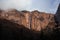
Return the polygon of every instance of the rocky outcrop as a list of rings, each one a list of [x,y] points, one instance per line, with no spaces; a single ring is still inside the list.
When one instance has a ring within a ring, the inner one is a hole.
[[[15,9],[11,9],[13,10],[4,11],[0,13],[0,19],[3,18],[1,19],[6,19],[11,21],[20,25],[24,25],[26,28],[31,29],[37,31],[41,31],[41,29],[45,29],[50,22],[50,24],[51,27],[56,25],[52,25],[54,24],[54,14],[46,13],[37,11],[37,10],[31,12],[27,11],[23,10],[25,11],[19,11]]]
[[[60,25],[60,5],[59,3],[58,9],[55,15],[55,19],[56,23]]]
[[[1,36],[0,40],[40,40],[39,37],[40,39],[39,35],[40,37],[40,32],[34,31],[29,29],[22,25],[20,25],[18,24],[5,19],[0,19],[0,38]]]
[[[32,21],[31,25],[32,29],[37,30],[37,31],[43,29],[45,29],[48,25],[50,22],[54,20],[54,15],[53,14],[43,13],[45,12],[40,12],[36,10],[37,11],[33,11],[32,14]]]

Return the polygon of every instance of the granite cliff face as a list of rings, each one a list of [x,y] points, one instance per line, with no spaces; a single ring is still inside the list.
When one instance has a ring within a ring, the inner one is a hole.
[[[0,10],[0,19],[3,18],[1,19],[6,19],[11,21],[20,25],[24,25],[26,28],[31,29],[37,31],[41,31],[41,29],[44,29],[48,26],[50,26],[50,28],[54,27],[55,25],[54,14],[46,13],[37,11],[37,10],[30,12],[25,10],[23,11],[19,11],[15,9],[11,9],[13,10],[7,10],[9,11],[4,10],[6,11]],[[49,24],[50,25],[48,25],[48,24]]]

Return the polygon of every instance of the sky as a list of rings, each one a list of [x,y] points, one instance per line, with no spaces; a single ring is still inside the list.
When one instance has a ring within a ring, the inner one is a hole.
[[[6,10],[9,9],[16,9],[21,11],[22,10],[26,10],[30,11],[37,10],[43,12],[51,13],[55,14],[57,10],[58,6],[60,2],[60,0],[0,0],[0,9]]]

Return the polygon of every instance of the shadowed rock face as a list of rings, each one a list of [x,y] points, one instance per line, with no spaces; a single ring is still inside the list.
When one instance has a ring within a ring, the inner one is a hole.
[[[4,10],[0,10],[0,14],[2,11]]]
[[[60,26],[60,5],[59,3],[58,9],[55,15],[55,19],[56,23],[58,23]]]
[[[49,22],[52,21],[51,19],[55,20],[54,19],[54,14],[50,14],[42,12],[40,12],[36,10],[31,12],[27,11],[23,10],[25,11],[18,11],[14,9],[6,11],[4,11],[1,13],[0,14],[0,18],[6,19],[11,21],[20,25],[24,25],[26,28],[31,29],[37,31],[41,31],[41,27],[43,29],[45,29]]]
[[[16,23],[14,23],[8,20],[4,19],[0,19],[0,38],[1,36],[0,40],[43,40],[43,39],[46,40],[53,39],[48,36],[47,38],[47,36],[43,36],[40,32],[41,31],[34,31],[29,29],[22,25],[20,25]],[[45,38],[46,39],[44,39],[44,38]]]
[[[0,19],[0,38],[1,36],[0,40],[39,40],[40,36],[40,32],[38,32],[25,28],[25,26],[14,23],[5,19]]]

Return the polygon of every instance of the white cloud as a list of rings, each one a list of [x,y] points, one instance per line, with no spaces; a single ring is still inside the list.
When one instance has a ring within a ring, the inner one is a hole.
[[[20,10],[30,10],[30,11],[34,10],[38,10],[44,12],[52,13],[56,13],[57,7],[58,9],[58,5],[60,1],[60,0],[0,0],[0,8],[3,9],[7,9],[14,8]]]
[[[0,2],[0,8],[5,10],[6,9],[14,8],[20,10],[29,9],[31,6],[32,0],[2,0],[4,1]]]

